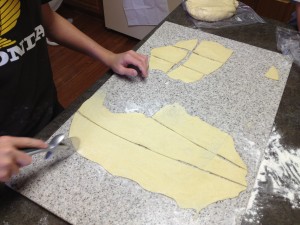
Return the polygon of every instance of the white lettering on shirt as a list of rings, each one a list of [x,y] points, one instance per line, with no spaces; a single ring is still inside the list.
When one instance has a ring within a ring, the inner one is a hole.
[[[9,57],[7,53],[5,52],[0,51],[0,66],[2,66],[6,64],[9,60]]]
[[[8,51],[11,55],[10,61],[13,62],[11,61],[15,61],[19,59],[19,56],[21,56],[25,54],[24,44],[24,40],[22,40],[19,44],[19,46],[17,46],[17,45],[11,48],[7,49],[7,53]]]
[[[35,30],[36,35],[35,36],[35,40],[36,42],[40,40],[41,38],[45,36],[45,32],[43,27],[44,26],[40,25],[36,27]]]
[[[7,51],[0,51],[0,66],[3,66],[10,62],[12,62],[20,59],[24,54],[32,49],[36,46],[36,43],[44,37],[45,37],[45,33],[44,29],[42,25],[38,25],[40,26],[35,27],[34,32],[26,37],[21,41],[20,40],[19,44],[7,49],[5,50]]]

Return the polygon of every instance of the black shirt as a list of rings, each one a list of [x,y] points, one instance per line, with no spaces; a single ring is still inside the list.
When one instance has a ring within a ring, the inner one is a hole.
[[[0,135],[27,136],[32,136],[42,129],[55,116],[59,110],[56,91],[53,80],[52,73],[47,48],[44,28],[41,24],[41,4],[48,2],[47,0],[8,0],[0,2]]]

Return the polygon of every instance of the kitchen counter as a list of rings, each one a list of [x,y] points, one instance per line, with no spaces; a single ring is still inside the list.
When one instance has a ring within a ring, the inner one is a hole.
[[[299,121],[300,115],[300,107],[298,99],[300,99],[299,78],[300,68],[293,64],[286,86],[278,112],[275,121],[274,127],[277,127],[274,131],[282,133],[281,143],[286,150],[293,149],[299,149],[300,145],[299,137],[300,131]],[[4,224],[69,224],[55,216],[19,194],[2,185],[0,189],[0,222]],[[249,218],[244,220],[242,224],[297,224],[300,220],[300,210],[293,208],[291,203],[285,198],[268,191],[269,189],[268,180],[266,180],[254,197],[257,205],[262,206],[254,213],[259,214],[259,220]],[[276,51],[276,39],[275,32],[276,26],[285,26],[272,20],[265,24],[257,24],[240,27],[227,28],[215,30],[205,30],[206,32],[273,51]],[[113,72],[108,73],[49,125],[37,136],[40,138],[47,139],[70,118],[82,103],[104,84]],[[180,6],[165,20],[189,27],[194,27]],[[139,48],[147,38],[140,42],[136,48]]]

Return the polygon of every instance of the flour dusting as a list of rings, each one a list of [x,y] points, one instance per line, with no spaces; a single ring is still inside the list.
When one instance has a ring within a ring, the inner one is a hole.
[[[269,141],[269,145],[264,154],[264,158],[261,163],[253,191],[249,200],[246,213],[244,217],[244,221],[252,224],[259,224],[260,220],[262,216],[260,212],[264,206],[258,203],[259,198],[266,193],[275,196],[283,197],[285,200],[290,202],[292,208],[300,208],[300,149],[286,149],[280,144],[281,136],[279,133],[274,130],[273,131]]]
[[[267,179],[271,181],[271,191],[275,194],[283,197],[290,201],[293,208],[300,208],[300,171],[300,150],[298,151],[294,149],[286,150],[279,142],[281,138],[280,134],[274,132],[274,135],[272,135],[269,144],[269,148],[265,155],[266,162],[265,165],[265,175]]]

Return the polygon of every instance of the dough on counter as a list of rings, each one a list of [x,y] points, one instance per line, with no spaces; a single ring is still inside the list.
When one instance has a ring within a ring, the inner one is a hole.
[[[175,64],[162,59],[158,58],[154,56],[150,56],[149,66],[151,69],[155,69],[160,70],[166,73],[172,68]]]
[[[265,75],[267,78],[275,80],[279,80],[279,73],[276,67],[272,66]]]
[[[152,117],[161,123],[165,126],[168,127],[177,133],[182,135],[194,143],[199,145],[213,153],[220,155],[235,164],[245,169],[247,168],[245,164],[235,149],[233,140],[231,136],[224,132],[214,127],[195,116],[188,115],[184,108],[177,104],[173,104],[164,107]]]
[[[201,144],[201,140],[208,140],[202,135],[191,137],[192,134],[186,134],[195,128],[194,135],[199,131],[195,124],[186,130],[169,124],[171,111],[181,118],[188,121],[192,124],[191,116],[187,114],[183,108],[177,104],[164,107],[151,118],[139,113],[112,113],[103,106],[105,94],[102,92],[98,92],[83,104],[74,117],[70,129],[69,136],[75,136],[80,138],[79,154],[102,165],[106,170],[114,175],[134,180],[147,190],[163,194],[172,198],[183,208],[192,208],[199,211],[211,203],[221,200],[238,196],[240,192],[246,189],[246,182],[245,178],[247,170],[239,166],[241,159],[235,159],[237,154],[233,145],[226,152],[235,156],[225,159],[218,153],[227,141],[225,137],[231,137],[223,132],[219,131],[222,135],[218,139],[218,132],[214,131],[212,137],[205,143]],[[210,133],[210,130],[203,130],[201,134],[205,132]],[[216,139],[216,143],[210,143],[214,138]],[[209,125],[202,128],[209,129]],[[237,161],[231,162],[232,159]]]
[[[187,83],[194,82],[201,79],[205,75],[199,72],[188,68],[184,66],[181,66],[173,70],[169,73],[168,72],[168,76],[174,79],[183,81],[183,82]]]
[[[223,63],[218,62],[199,55],[193,53],[187,61],[183,64],[184,66],[199,72],[203,74],[207,75],[215,71],[220,68],[223,64]]]
[[[196,53],[202,56],[219,62],[224,63],[229,59],[233,52],[233,50],[229,49],[218,43],[213,41],[204,41],[206,40],[202,41],[201,42],[194,51],[194,53]]]
[[[176,64],[178,63],[186,57],[188,53],[189,52],[183,49],[177,48],[173,46],[165,46],[161,47],[155,48],[151,50],[151,56],[155,56],[156,57]]]
[[[73,120],[70,135],[80,137],[80,148],[79,153],[85,157],[103,166],[107,171],[113,175],[131,179],[135,181],[144,188],[149,191],[159,193],[174,199],[181,208],[192,208],[198,211],[213,203],[224,199],[237,197],[236,196],[245,189],[245,187],[229,181],[220,177],[209,174],[195,168],[147,150],[140,146],[131,143],[101,128],[77,113],[76,113]]]
[[[186,8],[189,14],[194,18],[198,20],[201,20],[211,22],[222,20],[233,16],[236,12],[236,10],[238,6],[238,1],[234,0],[187,0],[186,3]]]
[[[185,40],[177,42],[174,46],[181,48],[186,49],[190,51],[192,51],[196,46],[198,42],[198,40],[196,39],[192,39],[194,40]]]
[[[229,59],[233,52],[231,49],[227,48],[220,44],[216,42],[212,41],[203,41],[196,47],[198,42],[197,38],[192,40],[185,40],[177,42],[174,46],[168,46],[156,48],[152,49],[149,63],[150,69],[157,69],[167,73],[169,77],[175,79],[180,80],[186,83],[194,82],[202,79],[206,75],[210,74],[220,68]],[[172,70],[173,66],[176,69]]]

